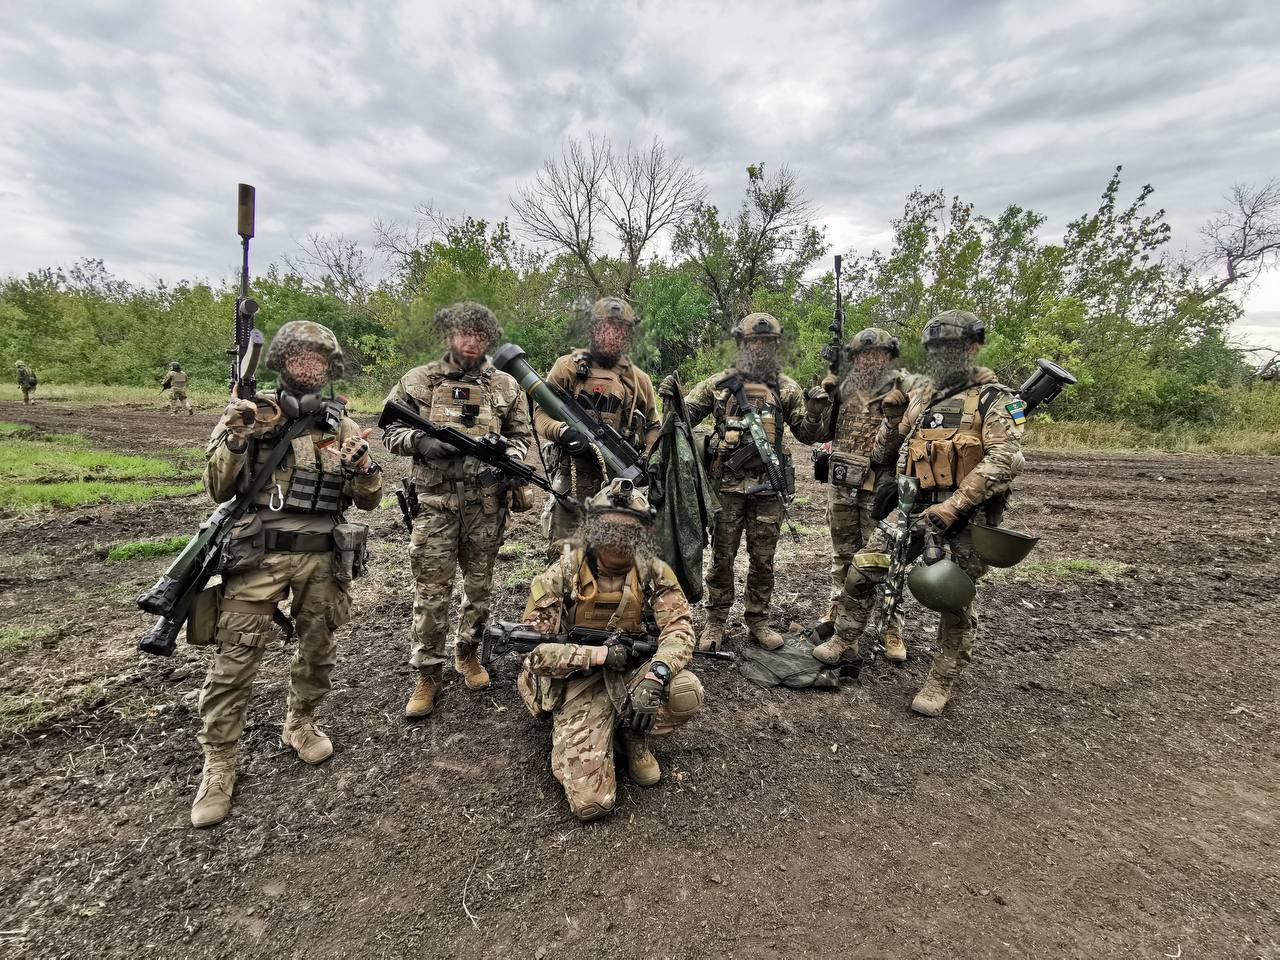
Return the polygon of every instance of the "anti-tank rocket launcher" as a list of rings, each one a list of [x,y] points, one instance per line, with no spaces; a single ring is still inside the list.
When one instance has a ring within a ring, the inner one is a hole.
[[[495,353],[492,361],[495,367],[514,377],[530,398],[551,416],[583,434],[601,459],[610,477],[629,480],[638,485],[643,485],[646,481],[641,452],[637,450],[612,428],[596,419],[564,391],[544,380],[527,361],[525,351],[517,344],[506,344]]]

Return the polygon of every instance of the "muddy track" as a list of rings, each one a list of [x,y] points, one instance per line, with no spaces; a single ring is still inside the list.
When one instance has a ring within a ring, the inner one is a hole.
[[[19,956],[578,957],[1280,957],[1279,635],[1275,628],[1275,504],[1280,498],[1280,460],[1034,454],[1009,520],[1044,537],[1037,559],[1093,558],[1125,564],[1115,577],[994,577],[981,592],[984,635],[947,716],[931,722],[906,710],[926,670],[934,617],[909,606],[912,659],[903,670],[877,664],[863,682],[829,694],[757,690],[724,665],[702,666],[708,711],[658,750],[667,777],[653,790],[625,784],[615,817],[586,827],[574,823],[548,767],[548,729],[526,714],[513,688],[516,662],[503,663],[489,692],[470,695],[451,677],[442,706],[427,724],[408,728],[399,715],[412,680],[406,661],[410,595],[405,536],[389,510],[374,515],[376,570],[361,582],[323,722],[338,751],[322,768],[305,768],[278,743],[287,650],[268,653],[251,707],[235,810],[220,829],[192,832],[186,814],[200,771],[194,702],[207,654],[183,647],[171,661],[140,658],[131,646],[145,623],[130,602],[164,562],[107,563],[104,544],[185,533],[208,506],[198,497],[0,518],[0,625],[50,623],[58,628],[40,644],[0,660],[0,695],[79,696],[74,711],[0,747],[0,953]],[[152,410],[0,404],[0,419],[80,432],[122,450],[201,444],[210,418],[173,418]],[[827,601],[824,493],[806,480],[796,518],[815,532],[780,547],[777,623],[808,623]],[[523,599],[520,555],[499,562],[496,614],[515,615]],[[532,516],[522,516],[511,538],[532,558],[541,548]]]

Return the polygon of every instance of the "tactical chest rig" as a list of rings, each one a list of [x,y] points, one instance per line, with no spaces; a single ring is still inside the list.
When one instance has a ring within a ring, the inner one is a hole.
[[[833,485],[851,491],[875,489],[875,472],[869,456],[883,418],[881,405],[882,393],[865,403],[855,392],[849,399],[857,402],[841,401],[829,462],[830,481]]]
[[[991,401],[1002,392],[1010,392],[1000,384],[990,383],[970,386],[955,394],[932,403],[917,420],[906,448],[906,475],[918,479],[922,493],[936,493],[930,499],[953,492],[984,457],[982,433],[983,418]]]
[[[275,469],[272,478],[257,493],[254,500],[256,508],[290,512],[339,514],[345,507],[343,490],[346,478],[342,470],[338,442],[338,429],[345,412],[345,401],[326,398],[315,418],[314,429],[325,435],[317,442],[308,431],[290,441],[292,458],[286,456]],[[251,441],[250,461],[253,470],[241,476],[246,489],[273,458],[272,453],[277,444],[285,442],[289,423],[284,421],[262,436]]]
[[[732,458],[735,472],[745,473],[763,469],[764,465],[749,432],[740,425],[740,417],[743,412],[731,390],[725,389],[709,449],[712,471],[722,472]],[[782,431],[779,426],[780,393],[776,384],[748,380],[743,377],[742,382],[747,401],[755,408],[769,444],[775,451],[781,463],[788,461],[782,443]]]
[[[634,447],[642,450],[645,430],[644,415],[638,408],[639,393],[633,366],[630,381],[623,376],[621,364],[606,367],[593,363],[589,352],[581,352],[573,356],[575,370],[574,399],[599,422],[612,428]]]
[[[171,371],[169,375],[168,380],[170,387],[176,391],[181,391],[186,388],[188,381],[188,376],[185,372],[179,371]]]
[[[427,419],[438,425],[452,427],[469,436],[478,438],[501,431],[501,418],[495,402],[493,386],[494,368],[487,366],[473,379],[465,379],[460,372],[443,370],[425,384],[425,390],[410,393]],[[482,485],[497,482],[478,460],[468,457],[456,457],[441,465],[420,462],[415,470],[415,477],[428,491],[446,481],[468,480]]]
[[[585,553],[576,552],[569,564],[577,563],[576,585],[567,600],[572,616],[572,626],[609,630],[636,631],[642,629],[644,596],[638,569],[633,565],[628,573],[620,590],[608,592],[600,590],[598,580]]]

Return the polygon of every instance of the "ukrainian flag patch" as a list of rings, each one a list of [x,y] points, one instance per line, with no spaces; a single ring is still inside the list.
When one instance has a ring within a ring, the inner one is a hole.
[[[1021,425],[1025,423],[1026,418],[1025,405],[1022,400],[1016,400],[1006,405],[1006,409],[1012,418],[1015,425]]]

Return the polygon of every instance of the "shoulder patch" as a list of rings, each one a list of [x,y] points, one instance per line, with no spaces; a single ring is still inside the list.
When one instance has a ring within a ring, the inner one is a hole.
[[[1015,400],[1005,405],[1005,408],[1017,426],[1025,423],[1026,418],[1025,407],[1025,403],[1020,399],[1015,398]]]

